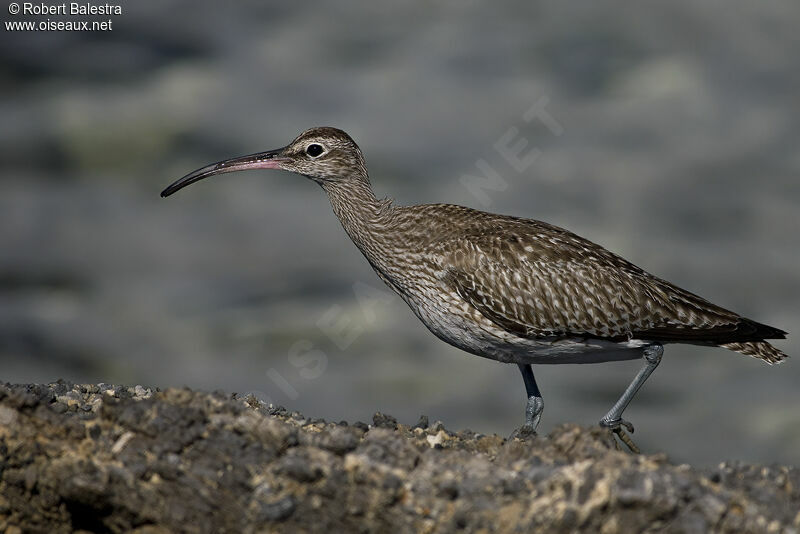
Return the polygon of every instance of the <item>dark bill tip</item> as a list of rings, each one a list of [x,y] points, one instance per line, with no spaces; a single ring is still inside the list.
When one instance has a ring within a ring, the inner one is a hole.
[[[230,159],[211,164],[196,170],[188,174],[177,180],[162,191],[160,197],[166,197],[191,184],[211,176],[221,174],[251,169],[281,169],[281,163],[287,159],[279,157],[285,147],[279,149],[243,156]]]

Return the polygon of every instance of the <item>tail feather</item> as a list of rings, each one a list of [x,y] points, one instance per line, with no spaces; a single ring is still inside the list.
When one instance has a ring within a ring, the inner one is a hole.
[[[761,359],[770,364],[779,363],[788,357],[787,355],[766,341],[755,341],[753,342],[737,342],[720,344],[719,346],[730,350]]]

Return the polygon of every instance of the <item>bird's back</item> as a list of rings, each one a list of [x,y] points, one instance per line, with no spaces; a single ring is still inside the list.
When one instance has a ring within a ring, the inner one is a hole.
[[[524,339],[582,336],[609,341],[639,340],[663,343],[672,342],[722,346],[775,363],[787,356],[763,340],[785,337],[785,332],[743,317],[650,274],[619,256],[598,245],[561,228],[535,220],[493,214],[455,205],[431,204],[396,208],[393,214],[394,241],[401,244],[425,273],[436,278],[443,291],[454,292],[502,330]]]

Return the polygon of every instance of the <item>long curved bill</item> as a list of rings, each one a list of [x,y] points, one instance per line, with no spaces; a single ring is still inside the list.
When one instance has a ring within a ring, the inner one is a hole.
[[[214,163],[194,171],[174,182],[161,192],[161,197],[166,197],[191,184],[208,177],[215,175],[251,169],[279,169],[281,162],[287,159],[279,156],[286,147],[279,149],[238,157]]]

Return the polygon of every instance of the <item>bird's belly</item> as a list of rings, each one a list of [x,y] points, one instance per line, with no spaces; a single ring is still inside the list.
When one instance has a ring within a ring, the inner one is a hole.
[[[568,337],[522,338],[500,328],[455,295],[441,300],[405,298],[414,312],[430,331],[447,343],[473,354],[507,363],[536,364],[597,363],[642,358],[642,348],[648,343],[641,340],[614,342],[594,338],[574,336]]]

